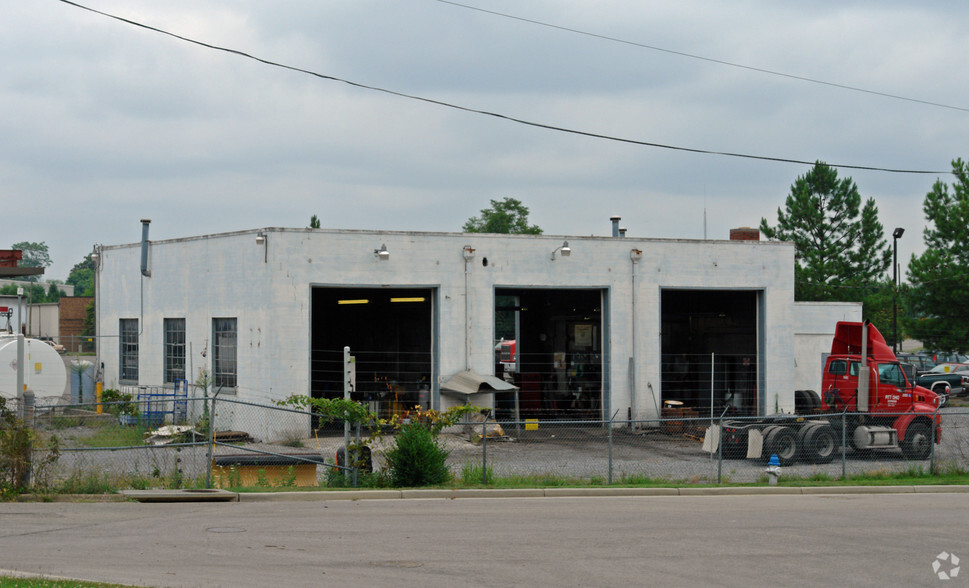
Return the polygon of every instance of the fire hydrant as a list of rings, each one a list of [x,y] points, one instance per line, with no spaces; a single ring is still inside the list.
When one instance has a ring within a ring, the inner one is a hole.
[[[779,477],[781,473],[781,468],[778,456],[776,454],[772,454],[765,470],[769,477],[769,485],[773,486],[777,485]]]

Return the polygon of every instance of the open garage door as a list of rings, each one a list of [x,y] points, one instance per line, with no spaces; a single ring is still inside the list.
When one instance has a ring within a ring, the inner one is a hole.
[[[425,408],[431,408],[431,384],[434,380],[433,343],[433,316],[434,290],[423,288],[365,288],[317,287],[312,290],[311,361],[310,391],[313,398],[334,398],[343,396],[343,348],[348,345],[355,360],[356,382],[353,398],[371,402],[374,410],[382,417],[401,414],[419,404]]]
[[[758,291],[664,289],[661,298],[662,346],[662,395],[665,408],[693,409],[700,415],[719,414],[727,407],[735,414],[758,414]]]
[[[599,289],[498,288],[495,293],[496,374],[520,387],[521,417],[526,418],[542,418],[563,420],[603,418],[608,398],[606,387],[604,340],[606,340],[602,320],[605,292]],[[508,401],[498,398],[496,404],[500,418],[512,418]]]

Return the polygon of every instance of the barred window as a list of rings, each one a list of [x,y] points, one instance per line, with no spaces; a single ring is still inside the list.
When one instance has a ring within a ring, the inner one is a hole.
[[[178,379],[185,379],[186,343],[184,318],[165,318],[164,323],[164,383],[172,383]]]
[[[235,388],[237,384],[237,318],[213,318],[213,384],[215,388]]]
[[[123,382],[136,383],[138,382],[139,343],[138,338],[138,319],[120,319],[119,324],[120,341],[119,348],[119,380]]]

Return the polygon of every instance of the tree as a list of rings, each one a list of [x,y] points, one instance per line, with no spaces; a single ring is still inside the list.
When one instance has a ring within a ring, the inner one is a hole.
[[[311,217],[310,221],[309,228],[314,229],[319,229],[321,226],[320,220],[314,213]]]
[[[10,248],[22,251],[22,258],[20,262],[20,267],[40,267],[45,268],[49,267],[52,263],[46,243],[42,242],[37,243],[24,241],[15,243]],[[28,276],[24,281],[37,281],[39,276]]]
[[[94,296],[94,288],[95,264],[90,253],[84,259],[73,267],[68,276],[66,283],[75,287],[74,292],[75,296]]]
[[[969,163],[956,159],[951,163],[956,181],[950,186],[938,179],[923,201],[923,211],[928,224],[923,233],[926,250],[920,255],[912,255],[907,272],[909,287],[906,298],[911,314],[901,319],[909,335],[922,341],[927,348],[942,351],[955,351],[966,352],[969,348],[969,294],[965,287],[965,268],[969,266],[969,249],[965,248],[969,240]]]
[[[763,217],[759,228],[768,239],[790,241],[795,245],[795,300],[839,301],[871,299],[872,303],[885,299],[884,290],[892,285],[883,278],[891,263],[891,251],[884,236],[884,229],[878,219],[878,209],[873,199],[868,199],[863,206],[857,187],[851,178],[838,179],[837,170],[819,161],[809,172],[797,178],[786,200],[784,209],[778,208],[778,225],[772,228]],[[884,309],[870,308],[866,303],[865,314]]]
[[[513,198],[507,197],[503,201],[491,200],[491,208],[481,210],[481,217],[472,217],[463,225],[463,231],[470,233],[505,233],[528,234],[541,234],[543,230],[536,225],[528,225],[528,219],[529,209],[519,201]]]

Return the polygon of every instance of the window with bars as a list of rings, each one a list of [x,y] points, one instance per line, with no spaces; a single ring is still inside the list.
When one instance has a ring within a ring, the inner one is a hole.
[[[213,385],[215,389],[222,388],[234,389],[237,385],[237,318],[213,318]]]
[[[178,379],[185,379],[186,347],[185,318],[165,318],[164,323],[164,383],[172,383]]]
[[[129,383],[138,383],[138,356],[139,352],[138,337],[138,319],[120,319],[119,324],[120,341],[119,346],[119,381]]]

